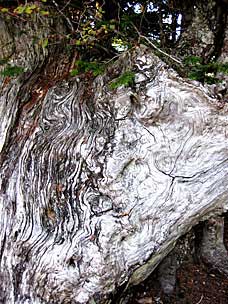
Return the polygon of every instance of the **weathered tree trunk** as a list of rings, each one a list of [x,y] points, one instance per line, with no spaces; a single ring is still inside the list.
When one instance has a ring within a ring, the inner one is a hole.
[[[123,55],[113,66],[108,67],[107,72],[93,80],[83,77],[61,79],[70,65],[60,49],[44,49],[34,46],[26,35],[22,45],[11,34],[1,19],[1,41],[12,41],[15,48],[13,62],[24,62],[28,72],[16,78],[1,78],[0,130],[1,163],[0,220],[0,299],[1,303],[110,303],[112,296],[120,286],[125,287],[139,283],[146,278],[172,249],[179,238],[199,222],[224,212],[228,209],[228,167],[227,104],[222,104],[208,95],[206,88],[181,78],[149,50],[143,46]],[[109,82],[129,68],[136,73],[135,86],[127,88],[122,87],[114,91],[110,89]],[[8,57],[12,50],[3,47],[1,56]]]
[[[226,43],[224,39],[226,35],[226,29],[228,25],[227,13],[228,9],[227,1],[222,0],[210,1],[198,1],[197,0],[195,4],[193,1],[181,4],[183,12],[183,22],[182,26],[184,31],[181,37],[177,47],[174,51],[179,53],[179,55],[191,55],[198,56],[204,59],[204,63],[208,63],[211,59],[216,60],[221,54],[225,55],[224,43]]]

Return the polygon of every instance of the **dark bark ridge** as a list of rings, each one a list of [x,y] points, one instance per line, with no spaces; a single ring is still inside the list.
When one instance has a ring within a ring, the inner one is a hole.
[[[33,87],[25,86],[23,78],[11,79],[7,83],[1,78],[0,136],[1,158],[0,223],[0,269],[1,285],[0,296],[2,303],[94,303],[109,303],[111,296],[118,286],[134,285],[146,278],[174,246],[177,239],[200,221],[227,210],[228,193],[227,114],[227,105],[221,108],[216,100],[211,98],[204,87],[181,78],[148,49],[142,46],[123,55],[105,75],[98,77],[93,81],[77,77],[70,80],[62,80],[45,88],[37,87],[38,103],[32,102],[25,107],[28,98],[23,99],[18,93],[33,92]],[[109,88],[111,70],[117,67],[122,71],[129,69],[136,73],[135,87],[121,87],[114,91]],[[37,66],[33,60],[27,62],[35,74]]]

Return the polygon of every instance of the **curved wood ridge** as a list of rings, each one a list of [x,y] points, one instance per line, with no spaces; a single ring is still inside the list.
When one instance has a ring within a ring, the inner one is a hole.
[[[38,104],[31,104],[17,115],[21,105],[17,95],[22,85],[13,79],[2,90],[0,107],[2,160],[1,164],[0,221],[1,303],[86,303],[93,300],[97,303],[108,303],[110,296],[118,286],[128,283],[136,284],[148,276],[160,261],[171,249],[179,237],[197,223],[215,213],[222,213],[228,207],[228,167],[227,106],[219,108],[216,100],[211,98],[205,88],[180,78],[146,48],[141,47],[124,56],[117,62],[124,70],[130,66],[136,73],[135,88],[120,88],[114,91],[109,88],[109,75],[98,76],[91,85],[82,80],[62,81],[42,92],[43,97]]]

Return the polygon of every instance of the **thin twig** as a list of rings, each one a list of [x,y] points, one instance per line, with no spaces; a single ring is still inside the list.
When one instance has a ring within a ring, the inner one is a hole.
[[[25,22],[29,21],[28,20],[16,14],[9,11],[5,14],[7,14],[22,21]]]
[[[69,0],[60,11],[63,12],[66,8],[71,2],[73,0]]]
[[[107,64],[116,59],[117,58],[118,58],[123,54],[121,53],[117,55],[116,55],[110,59],[104,62],[106,64]]]
[[[81,21],[84,15],[85,15],[86,9],[87,8],[85,8],[82,13],[83,14],[80,14],[77,26],[77,29],[75,31],[76,33],[79,32],[79,29],[81,25]]]
[[[204,297],[204,295],[202,293],[200,300],[195,304],[200,304],[202,301]]]
[[[172,56],[167,53],[163,51],[159,48],[153,43],[145,36],[141,35],[141,37],[147,41],[151,46],[162,54],[169,58],[175,62],[181,65],[182,66],[183,66],[182,62]]]
[[[159,52],[172,60],[182,66],[183,66],[182,62],[179,60],[170,55],[159,48],[147,37],[143,35],[138,31],[137,27],[133,24],[133,25],[139,36],[141,38],[145,40],[155,49]]]
[[[69,70],[71,72],[73,69],[78,55],[78,53],[75,49],[74,54]]]
[[[143,20],[144,19],[148,4],[149,4],[149,1],[147,1],[144,6],[142,11],[142,15],[140,21],[139,29],[141,32]]]
[[[72,33],[74,30],[74,28],[69,18],[60,10],[58,5],[55,0],[52,0],[53,3],[58,11],[66,20],[71,29]]]

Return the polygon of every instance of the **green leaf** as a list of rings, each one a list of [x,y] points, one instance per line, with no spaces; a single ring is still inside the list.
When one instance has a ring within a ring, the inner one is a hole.
[[[48,45],[48,41],[49,43],[48,38],[46,38],[42,40],[42,44],[41,42],[43,48],[46,48]]]
[[[33,10],[31,9],[32,8],[27,6],[24,11],[25,13],[29,15],[32,14]]]
[[[48,16],[49,15],[49,11],[41,10],[40,9],[40,14],[44,16]]]
[[[77,69],[73,69],[70,73],[71,76],[75,76],[79,74],[79,70]]]
[[[115,25],[114,24],[110,24],[109,29],[110,27],[110,30],[114,31],[115,29]]]
[[[1,11],[2,13],[6,13],[10,10],[7,8],[2,8]]]
[[[18,6],[18,7],[14,9],[14,13],[19,14],[23,14],[25,10],[26,7],[24,6]]]
[[[30,8],[33,10],[37,9],[38,8],[36,4],[32,4],[31,6],[30,4]]]

